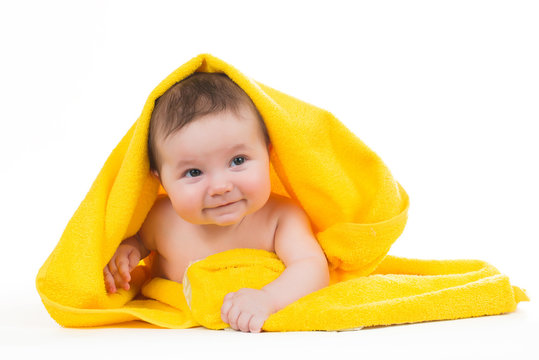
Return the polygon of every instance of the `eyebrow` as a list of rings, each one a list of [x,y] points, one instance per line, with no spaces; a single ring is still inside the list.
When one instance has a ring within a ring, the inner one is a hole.
[[[238,144],[234,146],[233,146],[228,149],[228,152],[233,152],[241,150],[250,150],[252,149],[244,144]],[[182,159],[177,162],[176,168],[180,168],[196,162],[196,160],[194,159]]]

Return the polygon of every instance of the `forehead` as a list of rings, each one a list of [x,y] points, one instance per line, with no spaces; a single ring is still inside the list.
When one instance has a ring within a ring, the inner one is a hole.
[[[163,161],[178,161],[180,157],[188,157],[193,158],[207,156],[213,156],[224,152],[239,148],[241,145],[245,148],[253,148],[263,146],[265,142],[261,126],[255,112],[245,105],[236,112],[228,110],[217,113],[212,113],[196,119],[179,130],[173,133],[158,143],[159,151]]]

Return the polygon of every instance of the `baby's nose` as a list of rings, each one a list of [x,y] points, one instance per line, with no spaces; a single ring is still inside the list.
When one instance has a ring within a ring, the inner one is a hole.
[[[208,194],[211,196],[219,195],[232,191],[233,186],[232,185],[229,181],[220,181],[213,183],[209,188]]]

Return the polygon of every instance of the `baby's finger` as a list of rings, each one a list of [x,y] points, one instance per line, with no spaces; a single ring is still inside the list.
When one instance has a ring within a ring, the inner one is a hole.
[[[128,259],[129,261],[129,271],[131,271],[138,265],[139,259],[138,253],[136,251],[132,251],[129,255]]]
[[[228,315],[229,311],[232,306],[232,302],[228,300],[225,300],[221,308],[221,317],[222,321],[228,324],[229,324],[229,319]]]
[[[263,317],[258,316],[254,315],[250,320],[249,325],[249,331],[255,333],[261,332],[263,324],[264,324],[265,320]]]
[[[116,260],[117,260],[116,257],[113,257],[110,261],[107,266],[111,274],[114,275],[118,270],[117,271]]]
[[[229,310],[228,314],[228,318],[230,327],[236,330],[240,329],[239,328],[237,322],[241,312],[238,308],[239,307],[233,307]]]
[[[124,287],[124,281],[118,270],[116,263],[116,261],[111,260],[111,262],[109,262],[108,266],[112,276],[113,276],[115,283],[115,285]]]
[[[118,270],[121,277],[121,286],[126,290],[130,289],[129,288],[129,283],[131,279],[130,273],[129,270],[129,265],[127,257],[120,257],[117,261]]]
[[[237,325],[240,330],[244,332],[249,332],[249,325],[250,321],[253,316],[254,315],[246,312],[244,312],[240,314],[237,321]]]
[[[114,279],[108,268],[108,266],[106,266],[103,271],[104,278],[105,282],[105,285],[107,292],[111,293],[115,293],[116,291],[116,289]]]
[[[124,281],[129,282],[130,280],[129,265],[129,261],[127,257],[122,256],[118,258],[116,263],[118,268],[118,270]]]

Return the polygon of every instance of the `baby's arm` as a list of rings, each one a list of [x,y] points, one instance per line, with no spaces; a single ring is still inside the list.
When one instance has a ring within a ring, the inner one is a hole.
[[[287,204],[285,213],[280,218],[275,236],[275,251],[286,267],[282,274],[274,281],[262,288],[274,300],[275,312],[306,295],[329,285],[329,273],[327,260],[324,253],[313,234],[307,216],[301,208],[293,204]]]
[[[282,274],[275,280],[260,290],[244,288],[234,293],[230,293],[225,296],[221,312],[222,320],[230,325],[233,329],[245,331],[258,332],[268,316],[304,296],[329,285],[329,274],[327,261],[324,253],[311,231],[309,220],[301,208],[292,203],[285,203],[282,215],[279,220],[275,236],[275,251],[286,267]]]
[[[110,293],[116,293],[118,287],[129,290],[131,277],[130,272],[136,267],[140,260],[145,258],[152,250],[156,250],[155,243],[155,232],[159,225],[159,220],[162,215],[162,205],[163,201],[157,200],[148,214],[139,231],[133,236],[122,241],[115,253],[107,265],[103,270],[106,290]]]
[[[130,273],[137,265],[139,261],[147,256],[150,252],[143,244],[138,233],[133,236],[122,241],[115,253],[103,271],[105,282],[105,286],[108,293],[116,293],[118,286],[128,291],[130,287],[129,283],[131,279]]]

